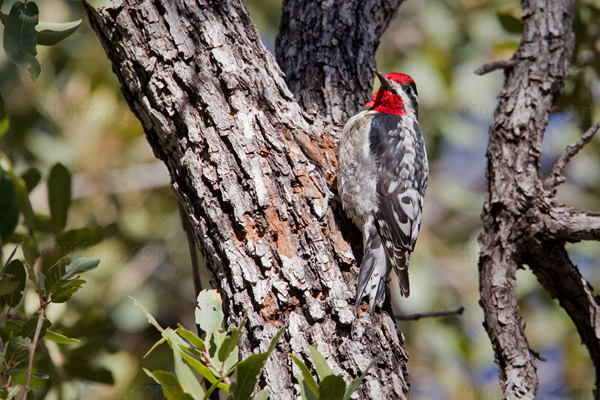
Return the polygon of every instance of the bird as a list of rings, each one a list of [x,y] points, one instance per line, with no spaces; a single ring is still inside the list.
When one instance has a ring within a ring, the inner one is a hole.
[[[409,75],[393,72],[383,76],[378,70],[374,71],[382,84],[371,100],[348,121],[343,129],[338,149],[338,194],[346,214],[362,232],[364,255],[360,265],[356,294],[355,313],[357,313],[364,296],[369,296],[368,308],[373,316],[376,305],[381,305],[385,298],[385,289],[392,268],[397,275],[402,296],[408,297],[410,293],[408,268],[410,257],[416,243],[421,223],[423,205],[428,179],[429,168],[424,140],[418,121],[418,100],[416,83]]]

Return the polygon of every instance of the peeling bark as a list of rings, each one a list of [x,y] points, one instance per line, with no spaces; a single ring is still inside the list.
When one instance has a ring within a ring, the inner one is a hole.
[[[599,126],[592,127],[576,144],[569,146],[545,182],[541,175],[541,144],[551,108],[563,89],[575,43],[573,27],[575,1],[571,0],[524,0],[523,5],[524,32],[520,47],[511,60],[494,63],[479,69],[477,73],[484,73],[500,68],[505,69],[506,79],[490,131],[487,153],[487,193],[482,216],[485,229],[479,239],[481,250],[479,263],[481,304],[485,315],[484,325],[490,337],[499,367],[501,385],[506,399],[533,399],[539,386],[534,358],[535,352],[531,351],[524,332],[524,325],[516,300],[516,269],[528,265],[539,281],[567,312],[573,321],[595,365],[597,387],[600,368],[599,299],[571,261],[564,247],[565,243],[600,239],[600,218],[598,214],[575,211],[557,202],[554,187],[563,181],[562,171],[569,160],[593,135]]]
[[[126,100],[141,122],[156,156],[167,164],[175,193],[189,217],[198,244],[203,253],[213,284],[221,291],[228,320],[236,321],[247,311],[249,319],[240,346],[242,357],[264,349],[281,324],[287,327],[283,339],[269,360],[261,386],[268,386],[273,399],[293,399],[299,396],[289,352],[295,353],[308,360],[308,345],[314,345],[327,359],[336,373],[341,373],[348,379],[359,376],[374,357],[384,354],[361,387],[360,398],[387,399],[408,398],[407,355],[402,334],[398,330],[388,308],[373,320],[367,313],[357,317],[353,314],[356,265],[352,250],[338,224],[340,219],[328,208],[324,218],[320,218],[326,191],[320,172],[330,182],[335,178],[335,141],[330,140],[340,132],[344,117],[352,113],[370,91],[372,73],[357,78],[354,74],[372,69],[376,43],[400,1],[391,2],[385,12],[391,13],[372,22],[368,50],[358,46],[356,55],[365,61],[331,57],[325,62],[336,71],[349,71],[345,77],[356,83],[344,97],[328,95],[348,90],[340,81],[322,86],[328,90],[318,103],[307,100],[295,101],[273,56],[263,47],[257,30],[240,1],[216,1],[124,0],[107,9],[86,5],[92,26],[97,33],[119,79]],[[301,43],[288,38],[288,49],[296,48],[299,61],[310,67],[315,61]],[[305,91],[295,86],[302,100],[321,97],[320,87],[310,87]],[[314,15],[314,22],[330,35],[337,27],[328,25],[328,15]],[[301,106],[325,103],[324,109],[303,110]],[[340,110],[331,121],[324,113],[333,108]],[[337,49],[321,49],[321,54],[336,53]],[[369,20],[371,10],[364,8],[362,16]],[[279,36],[280,46],[292,32]],[[323,134],[324,124],[316,121],[327,121],[328,135]],[[335,9],[346,3],[332,1]],[[290,22],[296,14],[288,9]],[[356,34],[355,42],[364,39]]]

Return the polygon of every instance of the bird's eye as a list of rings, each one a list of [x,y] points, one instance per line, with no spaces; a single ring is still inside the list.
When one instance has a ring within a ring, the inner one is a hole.
[[[414,92],[415,95],[418,95],[417,91],[416,86],[414,83],[410,82],[404,86],[407,93]]]

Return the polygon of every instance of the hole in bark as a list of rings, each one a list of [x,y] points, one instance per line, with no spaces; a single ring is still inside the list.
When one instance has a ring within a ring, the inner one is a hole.
[[[269,292],[263,303],[263,306],[260,313],[264,320],[268,322],[274,326],[281,321],[281,313],[274,301],[272,296]]]
[[[243,242],[246,238],[246,231],[244,227],[236,221],[233,221],[232,226],[235,235],[237,240],[241,242]]]
[[[264,158],[267,158],[269,156],[270,152],[267,148],[263,146],[263,147],[260,148],[259,155]]]
[[[312,297],[321,301],[325,301],[328,298],[329,294],[329,289],[325,287],[322,291],[321,291],[317,289],[312,289],[310,290],[310,294]]]

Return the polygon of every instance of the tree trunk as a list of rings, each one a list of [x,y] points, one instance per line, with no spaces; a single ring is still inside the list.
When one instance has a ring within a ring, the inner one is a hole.
[[[229,321],[238,321],[246,311],[249,319],[240,347],[243,357],[265,347],[280,325],[286,327],[284,337],[266,365],[264,386],[268,386],[274,399],[296,399],[299,393],[289,352],[308,358],[309,345],[315,346],[327,359],[334,371],[348,378],[359,376],[374,357],[384,354],[361,387],[361,398],[386,399],[409,398],[404,340],[391,315],[388,301],[387,310],[373,319],[366,314],[355,317],[353,307],[357,268],[347,237],[357,240],[350,229],[341,231],[338,225],[351,226],[328,208],[321,219],[328,182],[334,181],[337,137],[347,116],[353,113],[371,90],[376,43],[401,1],[332,1],[320,3],[287,1],[284,6],[284,24],[278,40],[279,58],[289,75],[292,95],[274,58],[263,46],[256,28],[240,1],[117,0],[112,8],[99,8],[86,4],[91,24],[97,33],[119,79],[127,102],[140,120],[156,156],[168,166],[175,193],[189,217],[214,284],[221,292]],[[344,37],[334,35],[340,24],[355,33]],[[308,36],[312,27],[318,27],[319,42]]]
[[[568,160],[589,140],[598,127],[594,127],[578,142],[567,150],[545,182],[541,177],[541,144],[551,108],[563,89],[575,43],[573,28],[575,0],[524,0],[523,5],[524,34],[519,48],[510,61],[497,62],[483,67],[477,73],[485,73],[500,68],[505,69],[506,79],[491,128],[487,152],[487,194],[482,216],[485,229],[479,239],[481,250],[479,263],[481,303],[485,316],[484,325],[492,342],[500,372],[500,379],[505,399],[533,399],[536,393],[538,382],[534,358],[537,354],[529,348],[521,315],[516,300],[516,270],[526,264],[534,273],[540,282],[567,312],[575,324],[596,368],[596,387],[600,369],[600,322],[596,321],[600,305],[590,286],[571,262],[564,246],[566,242],[600,239],[598,215],[575,211],[558,203],[555,197],[555,187],[564,180],[561,175]]]

